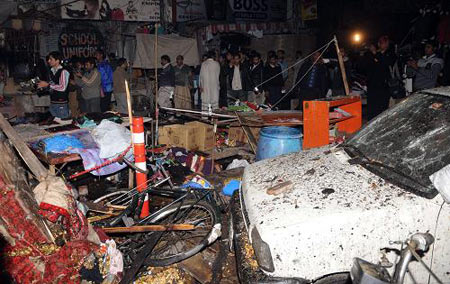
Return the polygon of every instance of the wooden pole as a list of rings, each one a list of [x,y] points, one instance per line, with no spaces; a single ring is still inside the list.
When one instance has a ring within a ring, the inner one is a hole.
[[[48,175],[49,177],[49,172],[43,165],[36,156],[31,150],[25,142],[23,138],[19,136],[19,135],[0,112],[0,127],[16,149],[33,174],[39,181],[43,181]]]
[[[194,230],[196,226],[189,224],[173,224],[171,225],[146,225],[142,226],[120,227],[114,227],[102,228],[102,230],[106,233],[131,233],[140,232],[163,231],[183,231]]]
[[[133,133],[133,129],[132,120],[133,122],[132,106],[131,95],[129,89],[128,82],[129,81],[125,80],[125,85],[126,91],[127,101],[129,124],[131,133]],[[128,179],[129,177],[128,185],[129,189],[132,189],[134,186],[134,173],[132,168],[130,166],[128,175],[129,174]],[[133,145],[133,139],[131,138],[131,145]],[[133,135],[130,136],[132,137]]]
[[[129,124],[131,133],[133,133],[132,123],[133,117],[132,110],[132,106],[131,95],[129,89],[128,81],[126,80],[125,79],[125,84],[127,100],[128,113],[129,119]],[[130,142],[133,144],[133,141]]]
[[[336,36],[334,36],[334,41],[338,58],[338,60],[341,72],[343,82],[345,91],[345,93],[348,97],[349,93],[349,88],[346,73],[345,67],[341,52],[340,51],[338,43]]]
[[[158,95],[158,68],[157,70],[158,62],[158,23],[155,23],[155,53],[154,51],[155,58],[154,62],[155,66],[155,113],[155,128],[154,137],[155,145],[158,144],[159,128],[159,116]]]

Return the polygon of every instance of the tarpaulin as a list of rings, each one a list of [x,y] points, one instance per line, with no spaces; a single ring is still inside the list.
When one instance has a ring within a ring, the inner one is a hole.
[[[158,61],[156,65],[157,67],[161,67],[160,60],[160,56],[167,54],[171,59],[173,65],[177,56],[181,54],[184,58],[184,64],[191,66],[195,66],[200,64],[199,56],[198,52],[196,39],[183,37],[175,35],[158,35]],[[138,68],[144,68],[146,69],[155,68],[155,36],[148,34],[138,34],[136,36],[136,52],[133,67]]]

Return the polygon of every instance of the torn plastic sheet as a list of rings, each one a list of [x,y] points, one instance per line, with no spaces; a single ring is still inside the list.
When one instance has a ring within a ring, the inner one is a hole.
[[[434,186],[439,192],[445,201],[446,203],[450,203],[450,164],[443,168],[433,174],[429,177]]]

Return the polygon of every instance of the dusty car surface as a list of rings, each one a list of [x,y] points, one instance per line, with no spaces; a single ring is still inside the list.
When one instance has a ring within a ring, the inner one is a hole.
[[[326,283],[346,283],[341,273],[350,270],[354,256],[376,263],[380,261],[380,248],[392,247],[392,241],[403,240],[415,232],[430,232],[436,236],[432,265],[433,270],[443,281],[450,281],[450,205],[445,204],[428,177],[450,163],[450,88],[439,88],[416,93],[371,121],[344,144],[313,149],[258,162],[245,168],[241,191],[234,197],[233,210],[233,231],[241,281],[245,283],[293,283],[312,282],[326,275],[334,275]],[[417,263],[411,263],[410,270],[418,283],[428,283],[428,272]],[[282,190],[271,192],[271,188],[284,182]],[[431,253],[427,253],[424,258],[427,264],[431,264]],[[394,263],[395,254],[388,254],[388,258]],[[252,248],[245,247],[247,238]],[[252,258],[257,261],[251,265]],[[249,249],[253,255],[248,256]]]

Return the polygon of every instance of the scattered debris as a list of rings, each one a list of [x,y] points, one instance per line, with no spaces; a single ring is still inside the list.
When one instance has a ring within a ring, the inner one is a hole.
[[[293,189],[293,183],[290,181],[285,181],[267,189],[267,194],[272,195],[278,195],[282,193],[287,192]]]

